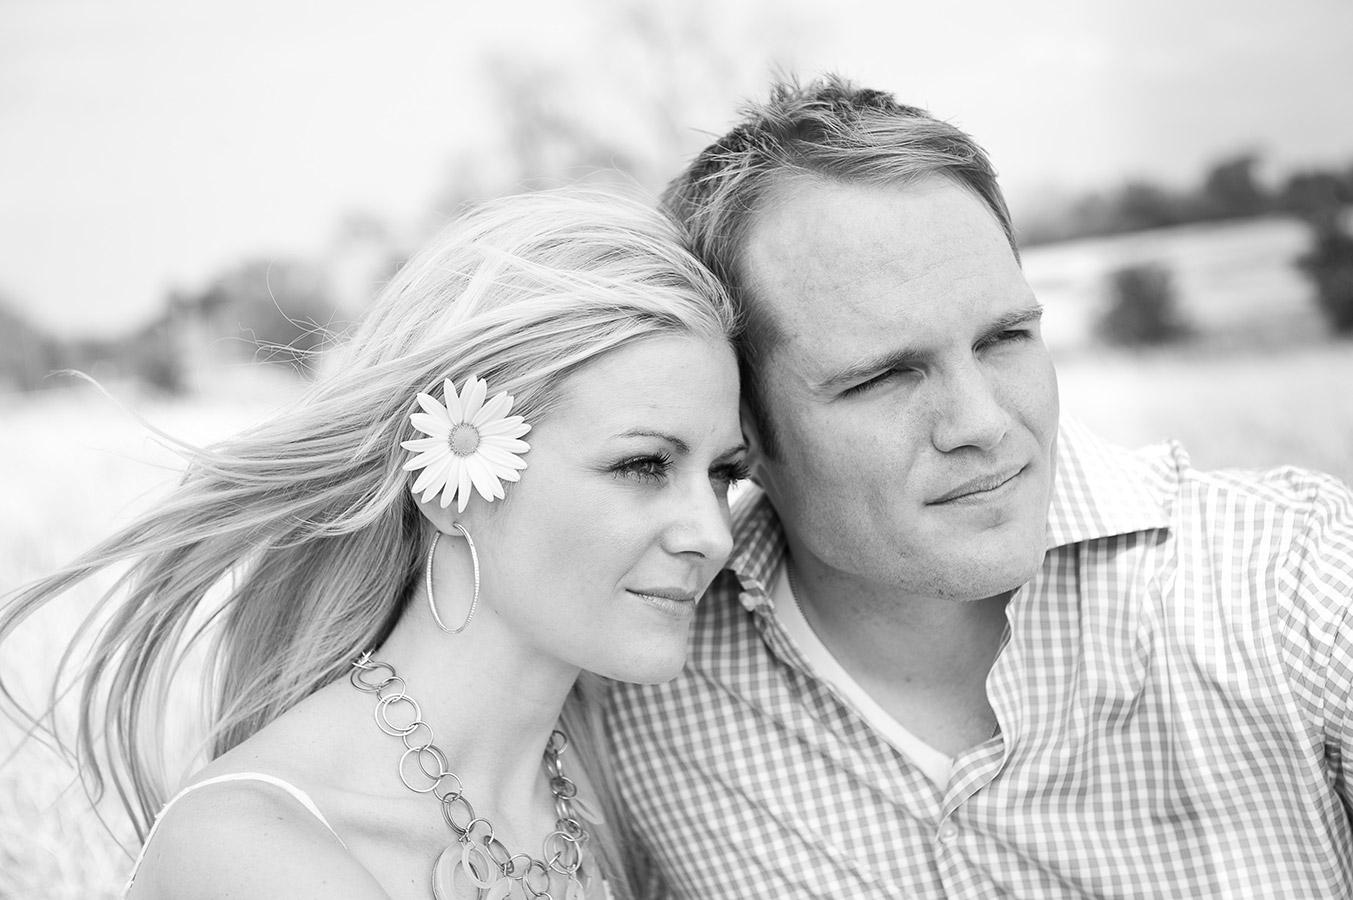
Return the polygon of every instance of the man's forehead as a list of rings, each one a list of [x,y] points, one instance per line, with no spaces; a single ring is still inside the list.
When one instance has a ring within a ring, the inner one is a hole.
[[[863,291],[879,282],[878,261],[886,258],[889,278],[901,282],[918,273],[908,271],[906,247],[889,240],[889,230],[869,220],[878,214],[880,201],[870,194],[896,194],[903,187],[829,183],[820,179],[797,178],[777,185],[750,221],[740,254],[739,279],[753,307],[752,315],[764,319],[767,328],[783,338],[794,330],[811,327],[813,319],[829,309],[848,314],[867,314],[867,310],[850,308],[859,302]],[[868,267],[855,264],[867,258],[875,263]]]
[[[886,264],[890,277],[905,280],[926,274],[957,225],[947,208],[926,201],[937,192],[962,198],[958,202],[978,207],[977,215],[990,220],[990,230],[999,234],[999,226],[974,195],[944,176],[931,175],[903,184],[874,184],[801,177],[781,180],[771,187],[751,217],[744,237],[739,269],[743,285],[759,291],[773,286],[780,293],[839,291],[845,293],[876,273],[856,266],[868,259],[871,270]]]
[[[984,201],[966,188],[943,176],[928,176],[907,184],[863,184],[801,178],[780,183],[748,227],[740,275],[754,328],[775,340],[761,344],[764,351],[791,349],[801,364],[835,365],[842,351],[873,351],[880,341],[894,341],[900,330],[922,344],[933,329],[964,331],[1033,301],[1001,225]]]

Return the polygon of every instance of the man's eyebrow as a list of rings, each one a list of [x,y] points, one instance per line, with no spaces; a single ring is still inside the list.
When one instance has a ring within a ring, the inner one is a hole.
[[[1014,310],[999,317],[985,329],[984,336],[991,336],[1001,332],[1040,320],[1044,311],[1042,304],[1035,304],[1024,308]]]
[[[685,441],[678,437],[661,431],[639,428],[633,428],[620,433],[614,436],[622,438],[637,437],[650,437],[664,440],[672,444],[678,452],[684,455],[690,453],[690,447]]]
[[[904,345],[873,356],[856,361],[819,382],[816,387],[821,392],[832,393],[881,372],[912,367],[924,359],[926,354],[921,349]],[[985,340],[1004,331],[1037,321],[1043,316],[1043,305],[1035,303],[1006,313],[996,318],[983,329],[979,340]]]
[[[741,442],[728,448],[717,457],[718,462],[729,459],[743,453],[747,451],[747,444]]]
[[[917,349],[905,346],[856,361],[816,384],[817,391],[825,393],[835,393],[839,390],[880,372],[909,367],[919,360],[922,352]]]

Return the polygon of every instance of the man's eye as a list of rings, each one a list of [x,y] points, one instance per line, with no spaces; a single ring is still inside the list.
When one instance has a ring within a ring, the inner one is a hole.
[[[729,489],[733,485],[750,477],[750,470],[744,459],[714,467],[710,473],[711,481],[719,485],[725,490]]]
[[[978,344],[979,348],[1005,343],[1015,343],[1027,340],[1032,337],[1032,333],[1026,329],[1010,329],[999,332]]]
[[[912,370],[898,369],[891,369],[844,390],[840,395],[842,398],[859,396],[883,385]]]

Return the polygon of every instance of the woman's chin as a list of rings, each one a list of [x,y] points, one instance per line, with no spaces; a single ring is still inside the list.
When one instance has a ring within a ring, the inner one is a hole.
[[[610,665],[593,669],[596,673],[613,680],[639,684],[660,684],[670,681],[680,673],[686,661],[686,648],[684,642],[681,646],[665,652],[657,650],[650,654],[621,661],[615,661]]]

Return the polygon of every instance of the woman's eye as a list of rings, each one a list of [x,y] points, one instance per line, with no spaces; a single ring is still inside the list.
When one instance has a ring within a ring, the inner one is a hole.
[[[644,483],[654,483],[661,482],[669,473],[672,461],[670,457],[664,454],[646,455],[623,460],[612,468],[612,472],[619,477],[629,478]]]

